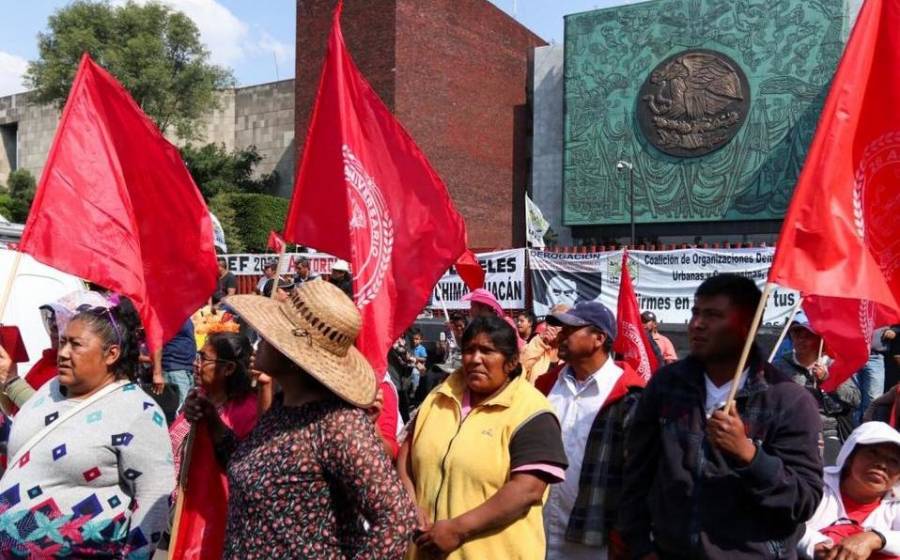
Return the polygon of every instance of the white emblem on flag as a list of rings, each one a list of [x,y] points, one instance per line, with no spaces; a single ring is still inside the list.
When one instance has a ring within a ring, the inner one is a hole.
[[[375,298],[381,289],[391,260],[394,241],[394,226],[381,190],[348,145],[343,145],[342,150],[346,183],[349,187],[351,212],[350,221],[353,238],[353,273],[355,281],[354,291],[357,306],[362,309]]]

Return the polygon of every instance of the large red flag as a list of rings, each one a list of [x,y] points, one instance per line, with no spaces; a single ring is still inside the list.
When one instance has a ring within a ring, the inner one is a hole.
[[[643,326],[636,294],[634,290],[627,263],[629,253],[623,252],[616,317],[618,334],[613,344],[613,350],[623,356],[623,360],[631,366],[646,382],[651,376],[659,366],[656,356],[652,349],[647,333]]]
[[[427,302],[435,283],[466,249],[465,223],[454,207],[443,182],[410,137],[359,72],[346,49],[340,27],[341,3],[335,12],[318,91],[284,231],[285,239],[327,252],[351,262],[355,297],[363,322],[357,345],[378,372],[386,369],[386,354],[397,337],[409,326]]]
[[[768,281],[801,291],[806,297],[803,305],[813,327],[822,333],[836,360],[824,388],[835,388],[867,360],[872,329],[897,319],[900,308],[900,200],[897,178],[900,174],[900,111],[896,110],[900,93],[900,2],[893,0],[865,0],[836,72],[820,120],[781,232]]]
[[[130,297],[134,301],[142,320],[151,350],[157,349],[180,329],[186,319],[207,300],[216,287],[217,271],[211,216],[177,149],[167,141],[119,83],[85,54],[81,61],[34,199],[20,244],[20,250],[49,265]]]

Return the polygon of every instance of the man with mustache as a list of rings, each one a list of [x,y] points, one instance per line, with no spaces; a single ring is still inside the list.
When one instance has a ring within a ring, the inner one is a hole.
[[[735,411],[723,411],[761,293],[752,280],[732,274],[719,274],[708,279],[697,289],[688,330],[691,355],[658,371],[644,391],[626,440],[625,480],[618,522],[631,557],[644,559],[673,558],[747,559],[796,557],[795,548],[822,495],[822,464],[819,452],[819,434],[823,427],[816,404],[808,392],[769,364],[754,347],[749,364],[739,377]]]

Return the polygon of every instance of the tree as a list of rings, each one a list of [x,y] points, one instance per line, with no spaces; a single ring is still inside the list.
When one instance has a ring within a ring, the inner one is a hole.
[[[48,20],[48,31],[38,34],[38,59],[29,63],[25,80],[37,91],[37,101],[62,106],[66,99],[82,54],[88,51],[94,60],[110,71],[126,88],[135,100],[163,131],[173,131],[186,140],[198,136],[198,120],[217,106],[216,90],[233,85],[234,80],[229,70],[209,63],[209,53],[200,41],[198,29],[187,16],[156,3],[138,5],[130,1],[118,8],[105,2],[78,0],[56,11]]]
[[[274,194],[279,176],[274,172],[254,177],[253,170],[262,161],[263,156],[259,154],[255,146],[250,146],[246,149],[227,152],[224,145],[212,143],[198,148],[190,144],[181,148],[181,155],[193,178],[207,202],[221,193],[243,193]]]
[[[0,195],[0,212],[13,223],[25,223],[36,192],[36,181],[29,171],[22,169],[9,173],[6,187],[7,193]]]
[[[221,193],[209,201],[210,210],[219,218],[225,232],[230,252],[255,251],[265,253],[268,235],[271,230],[280,230],[283,226],[289,202],[287,199],[268,195],[251,193]]]

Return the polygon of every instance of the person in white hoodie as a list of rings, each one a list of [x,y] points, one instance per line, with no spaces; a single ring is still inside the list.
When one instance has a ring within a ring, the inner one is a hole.
[[[900,433],[884,422],[869,422],[861,425],[853,431],[841,449],[835,466],[825,468],[824,480],[825,486],[823,498],[813,516],[806,524],[805,534],[798,544],[798,552],[801,557],[817,560],[883,558],[900,558]]]

